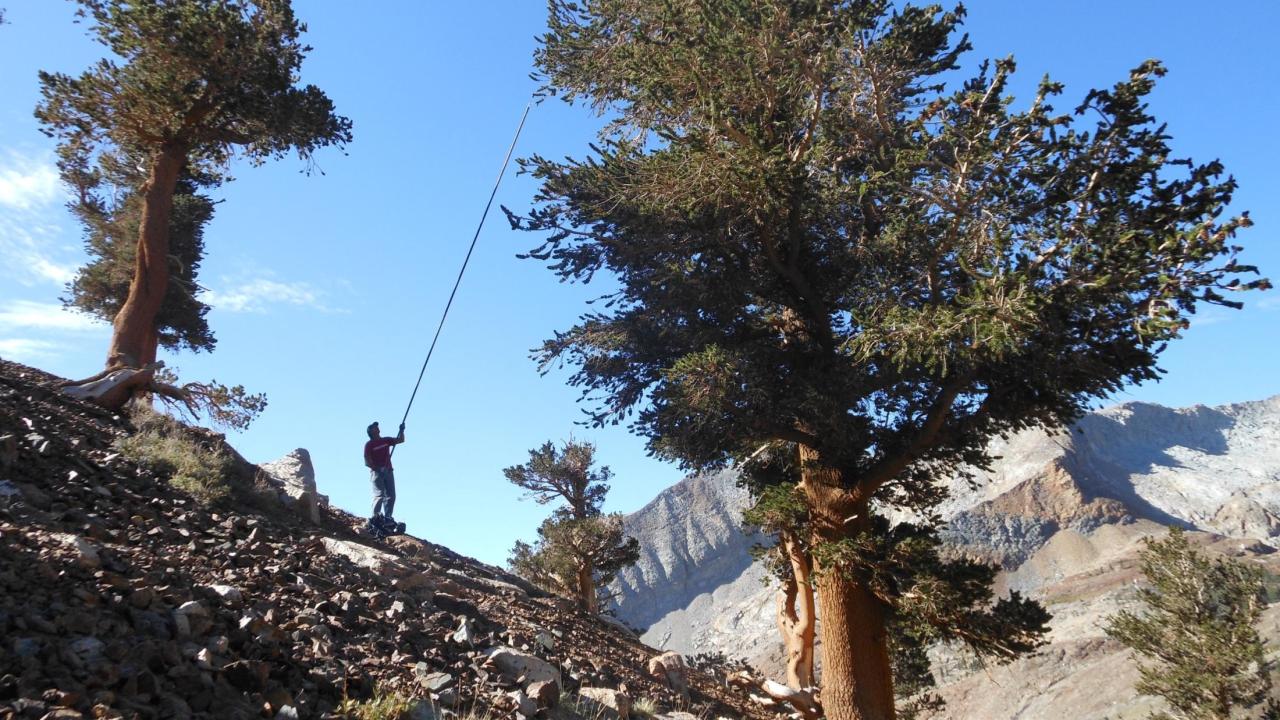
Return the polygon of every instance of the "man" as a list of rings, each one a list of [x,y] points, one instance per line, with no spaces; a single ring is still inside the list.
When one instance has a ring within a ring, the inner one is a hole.
[[[365,465],[370,468],[374,497],[373,509],[366,528],[376,534],[397,526],[392,515],[396,496],[394,476],[391,460],[392,447],[404,442],[404,424],[399,425],[399,434],[395,438],[381,437],[379,425],[375,420],[367,429],[369,439],[364,448]],[[398,531],[403,531],[402,525]]]

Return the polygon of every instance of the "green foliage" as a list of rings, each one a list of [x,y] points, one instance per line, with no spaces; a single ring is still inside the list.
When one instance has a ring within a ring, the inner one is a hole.
[[[846,541],[811,543],[809,510],[802,493],[796,487],[794,453],[760,452],[741,467],[754,497],[753,506],[744,512],[744,524],[779,537],[786,533],[806,551],[814,555],[826,571],[858,574],[889,609],[890,652],[897,696],[906,701],[897,713],[905,718],[942,708],[942,700],[930,691],[936,684],[926,650],[939,642],[959,642],[979,657],[1007,661],[1041,646],[1050,617],[1041,605],[1015,592],[993,603],[991,585],[999,568],[972,560],[944,559],[935,528],[903,523],[890,527],[889,521],[878,517],[872,531]],[[793,572],[779,545],[753,547],[753,554],[776,578],[785,579]]]
[[[601,592],[621,569],[635,563],[639,556],[638,540],[624,536],[621,514],[602,514],[600,509],[609,488],[607,481],[613,476],[608,466],[593,470],[595,448],[593,444],[570,439],[559,449],[550,441],[529,452],[529,459],[525,464],[504,469],[506,478],[542,505],[558,499],[565,503],[540,525],[537,539],[533,545],[517,540],[507,562],[512,572],[549,591],[575,598],[591,607],[599,602]],[[583,598],[579,578],[583,572],[593,579],[595,598]]]
[[[85,248],[90,260],[68,285],[63,304],[109,322],[116,316],[128,295],[135,269],[144,198],[142,190],[145,179],[137,169],[138,162],[105,155],[93,171],[74,171],[63,162],[63,178],[71,180],[79,192],[71,207],[85,231]],[[170,277],[162,306],[155,320],[158,343],[162,348],[213,351],[216,341],[205,318],[209,307],[199,300],[198,270],[204,258],[204,228],[213,216],[215,202],[199,192],[200,179],[187,175],[178,180],[169,225],[169,257]]]
[[[1090,90],[1071,111],[1054,108],[1064,86],[1047,78],[1020,110],[1008,95],[1013,59],[984,64],[974,76],[949,88],[943,82],[970,44],[957,33],[965,12],[913,7],[882,0],[549,0],[550,16],[534,58],[548,93],[586,104],[610,119],[584,158],[525,158],[521,167],[541,183],[531,209],[508,219],[543,238],[526,256],[546,263],[561,281],[586,283],[603,273],[618,289],[534,352],[543,369],[568,365],[595,425],[627,422],[655,455],[701,471],[752,458],[760,447],[792,442],[805,450],[805,499],[826,544],[811,548],[820,566],[857,574],[902,615],[917,618],[922,640],[955,640],[1001,658],[1038,644],[1046,617],[1041,607],[1015,595],[989,606],[992,569],[938,559],[933,531],[947,491],[939,479],[990,466],[989,440],[1021,429],[1070,423],[1100,397],[1159,376],[1158,356],[1204,305],[1239,306],[1230,293],[1270,286],[1239,259],[1235,237],[1250,218],[1226,214],[1237,185],[1219,163],[1178,159],[1165,126],[1148,112],[1147,98],[1165,70],[1157,61],[1143,62],[1110,89]],[[914,511],[922,526],[893,527],[871,516],[871,507]]]
[[[222,183],[232,158],[241,157],[256,165],[294,150],[311,171],[313,153],[321,147],[351,142],[351,121],[335,114],[332,102],[316,86],[296,86],[302,61],[309,48],[299,41],[305,27],[296,20],[289,0],[174,0],[137,3],[126,0],[76,0],[93,36],[111,52],[78,77],[58,73],[40,72],[42,99],[35,112],[44,133],[59,140],[60,174],[81,193],[75,207],[87,229],[91,261],[72,284],[69,302],[97,315],[119,309],[107,365],[142,366],[154,361],[158,342],[207,350],[213,342],[204,319],[205,306],[196,299],[195,273],[203,254],[202,226],[212,212],[212,203],[194,189]],[[125,297],[119,294],[130,260],[135,268]],[[136,250],[131,250],[127,234],[137,226]],[[104,186],[122,191],[106,201]]]
[[[992,585],[999,568],[964,558],[946,559],[939,552],[941,543],[935,528],[903,523],[893,525],[878,515],[869,531],[849,539],[816,545],[814,555],[824,572],[840,572],[861,577],[872,592],[894,610],[894,620],[914,642],[959,642],[978,655],[1006,661],[1042,645],[1050,616],[1042,606],[1012,590],[1009,596],[993,601]]]
[[[748,528],[755,528],[779,540],[769,545],[754,544],[750,551],[755,560],[764,564],[769,571],[769,576],[763,580],[768,584],[775,580],[786,581],[793,573],[790,561],[786,556],[780,541],[785,535],[804,552],[809,552],[808,509],[794,482],[785,482],[775,485],[768,485],[758,489],[758,494],[754,496],[752,506],[743,512],[743,523]]]
[[[529,460],[522,465],[505,468],[503,473],[511,483],[526,490],[526,497],[534,499],[538,504],[547,504],[559,499],[566,503],[575,517],[584,518],[598,513],[609,488],[608,482],[612,475],[610,468],[593,469],[595,446],[591,443],[570,440],[557,449],[551,441],[529,451]]]
[[[118,442],[119,449],[125,457],[166,477],[171,485],[189,494],[204,505],[211,505],[231,498],[235,470],[232,457],[218,444],[203,441],[175,419],[143,408],[133,417],[137,430]]]
[[[146,158],[166,145],[182,151],[193,172],[217,180],[233,155],[239,154],[256,164],[294,151],[308,163],[316,149],[351,142],[350,121],[333,113],[333,104],[316,86],[295,86],[307,47],[298,39],[306,27],[296,20],[289,0],[174,0],[162,3],[136,3],[119,0],[78,0],[80,15],[91,21],[91,33],[113,56],[99,61],[77,79],[61,73],[40,72],[43,100],[35,111],[47,134],[60,139],[63,159],[72,168],[88,168],[98,150]]]
[[[660,709],[656,701],[649,697],[645,696],[635,700],[631,707],[631,714],[642,719],[653,718],[659,714]]]
[[[601,594],[620,570],[635,563],[639,556],[639,544],[636,539],[624,536],[621,513],[579,518],[559,513],[544,520],[538,530],[538,538],[533,545],[518,540],[509,555],[508,566],[513,573],[550,592],[569,597],[579,596],[578,571],[585,567],[591,571],[598,600],[604,599]]]
[[[1264,703],[1271,689],[1274,663],[1267,659],[1265,645],[1256,628],[1265,606],[1263,571],[1255,566],[1223,557],[1211,558],[1192,547],[1183,531],[1173,528],[1165,539],[1149,540],[1141,553],[1142,571],[1150,585],[1138,591],[1145,611],[1140,615],[1125,610],[1111,617],[1105,631],[1151,663],[1139,663],[1141,678],[1136,688],[1141,694],[1161,696],[1168,702],[1172,712],[1152,715],[1159,720],[1227,720]],[[1275,713],[1280,709],[1270,702],[1267,713]]]
[[[938,501],[937,475],[989,462],[984,445],[995,434],[1071,421],[1095,398],[1158,375],[1157,356],[1203,303],[1234,306],[1225,293],[1268,285],[1263,279],[1244,282],[1233,239],[1249,218],[1223,216],[1236,185],[1219,164],[1177,160],[1164,127],[1147,112],[1146,98],[1165,69],[1148,61],[1111,89],[1091,91],[1073,112],[1058,112],[1050,102],[1063,88],[1047,79],[1027,108],[1015,112],[1006,94],[1013,61],[998,61],[952,91],[940,83],[969,43],[952,37],[964,14],[862,1],[601,0],[589,3],[552,0],[548,28],[535,57],[548,91],[592,106],[612,117],[587,159],[528,158],[522,166],[542,183],[534,208],[511,223],[546,237],[528,256],[545,261],[562,280],[587,282],[603,271],[620,282],[607,304],[546,342],[536,353],[544,367],[568,362],[597,423],[629,421],[658,456],[700,469],[747,457],[764,442],[795,441],[814,447],[852,490],[925,510]]]
[[[206,382],[190,382],[179,385],[177,373],[162,367],[156,372],[157,386],[161,391],[158,396],[161,400],[186,412],[193,420],[206,419],[216,426],[244,431],[265,409],[268,403],[265,394],[250,394],[242,385],[228,386],[213,380]]]
[[[945,706],[945,701],[934,692],[937,683],[928,654],[929,640],[914,632],[910,623],[895,622],[890,622],[890,647],[895,696],[898,700],[897,715],[898,720],[914,720],[922,716],[936,716]]]

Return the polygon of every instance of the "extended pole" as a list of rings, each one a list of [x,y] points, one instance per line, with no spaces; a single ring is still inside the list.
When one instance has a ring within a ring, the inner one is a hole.
[[[432,340],[402,419],[402,424],[406,421],[428,365],[471,257],[492,204],[501,183],[533,102],[531,100],[525,108],[514,136],[509,147],[483,213],[461,267]]]

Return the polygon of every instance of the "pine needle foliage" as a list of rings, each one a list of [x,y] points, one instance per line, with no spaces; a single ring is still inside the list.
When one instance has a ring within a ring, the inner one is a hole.
[[[624,535],[621,514],[602,514],[601,507],[607,494],[612,473],[608,467],[594,468],[595,445],[570,439],[558,447],[551,440],[530,451],[527,463],[503,469],[509,482],[527,491],[526,496],[543,505],[558,501],[563,503],[538,527],[538,538],[533,544],[517,541],[510,553],[508,565],[512,572],[551,592],[576,599],[584,609],[596,613],[604,596],[604,590],[621,569],[634,564],[639,556],[639,542]]]
[[[146,159],[163,145],[179,145],[190,167],[206,177],[224,179],[228,162],[238,154],[255,165],[294,152],[309,163],[316,149],[351,142],[351,122],[333,113],[333,104],[317,86],[296,86],[302,60],[310,48],[299,40],[306,27],[296,19],[289,0],[167,0],[163,2],[129,2],[122,0],[77,0],[78,15],[89,22],[89,34],[110,50],[112,57],[100,60],[78,77],[42,71],[39,75],[43,98],[35,113],[49,135],[60,139],[63,160],[74,163],[95,158],[100,150]]]
[[[628,423],[655,455],[701,471],[743,461],[767,443],[795,443],[801,448],[801,486],[814,523],[814,558],[843,564],[820,589],[823,643],[849,660],[824,665],[823,705],[834,720],[893,716],[884,610],[867,599],[879,577],[858,559],[865,550],[890,558],[901,551],[872,507],[912,511],[930,528],[947,493],[940,479],[990,465],[989,440],[1024,428],[1066,425],[1099,399],[1128,385],[1159,378],[1158,356],[1205,305],[1240,306],[1233,293],[1270,286],[1238,258],[1237,233],[1251,224],[1247,215],[1227,213],[1237,185],[1220,163],[1182,159],[1147,103],[1164,65],[1146,60],[1109,88],[1089,90],[1065,110],[1056,107],[1066,88],[1048,77],[1020,104],[1009,95],[1013,59],[983,63],[969,78],[948,85],[970,43],[959,31],[966,12],[867,0],[550,0],[548,26],[534,57],[546,93],[593,107],[608,119],[583,158],[527,157],[522,168],[541,184],[530,209],[508,214],[513,226],[541,236],[527,257],[544,262],[561,281],[589,282],[601,274],[618,285],[571,327],[558,331],[534,352],[544,371],[567,365],[594,424]]]
[[[1170,710],[1153,714],[1154,720],[1231,720],[1268,701],[1275,663],[1267,658],[1266,646],[1256,629],[1265,606],[1264,573],[1259,567],[1224,557],[1211,558],[1191,545],[1183,530],[1173,528],[1165,539],[1148,540],[1141,554],[1141,569],[1149,585],[1139,590],[1142,614],[1125,610],[1109,618],[1106,633],[1134,650],[1145,662],[1138,663],[1141,677],[1136,687],[1140,694],[1159,696],[1169,704]],[[1279,709],[1272,702],[1267,712],[1276,713]]]
[[[639,556],[639,541],[624,534],[621,514],[613,513],[579,519],[563,515],[555,515],[543,521],[538,530],[538,537],[533,545],[518,540],[509,554],[508,565],[512,572],[546,590],[565,597],[577,598],[581,590],[578,584],[579,569],[591,567],[592,587],[598,605],[608,598],[604,592],[620,570],[635,563]]]
[[[315,151],[330,146],[351,142],[351,121],[335,113],[332,101],[315,85],[298,85],[301,62],[310,49],[300,39],[306,27],[296,19],[290,0],[166,0],[162,2],[131,2],[127,0],[75,0],[91,35],[110,53],[78,76],[42,71],[39,75],[42,98],[34,111],[44,133],[57,139],[61,177],[80,191],[79,213],[88,226],[92,262],[73,283],[71,301],[94,313],[107,313],[118,303],[106,367],[145,367],[154,362],[161,329],[171,332],[166,341],[200,349],[212,346],[200,302],[194,298],[194,271],[203,252],[199,230],[211,209],[208,199],[192,191],[191,183],[207,187],[225,181],[230,161],[239,157],[255,165],[295,152],[311,171]],[[131,251],[121,236],[136,223],[138,232],[127,296],[117,301],[118,274]],[[111,200],[97,195],[104,180],[121,185],[125,195]],[[169,294],[176,264],[178,292]],[[172,236],[178,230],[176,254]]]

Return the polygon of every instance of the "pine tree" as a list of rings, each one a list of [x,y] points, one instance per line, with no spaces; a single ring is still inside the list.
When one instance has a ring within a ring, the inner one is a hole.
[[[1202,303],[1238,306],[1225,292],[1266,286],[1265,280],[1243,281],[1233,239],[1249,218],[1223,216],[1236,185],[1219,164],[1177,160],[1164,127],[1147,112],[1146,99],[1164,67],[1147,61],[1111,89],[1090,91],[1073,113],[1051,105],[1064,88],[1046,78],[1027,108],[1016,112],[1006,92],[1014,61],[997,61],[951,90],[942,85],[970,44],[956,33],[964,12],[900,6],[882,0],[551,0],[548,28],[534,57],[548,92],[589,104],[610,119],[586,159],[531,157],[522,164],[542,184],[530,211],[510,215],[513,225],[545,236],[528,256],[547,262],[561,280],[585,282],[602,273],[619,285],[574,327],[559,332],[536,353],[545,368],[567,362],[597,424],[628,421],[656,456],[704,470],[743,460],[767,443],[794,443],[810,522],[824,654],[821,696],[831,720],[884,720],[895,716],[888,627],[894,611],[864,553],[890,549],[893,530],[871,508],[915,511],[926,535],[945,492],[938,480],[989,463],[988,440],[1026,427],[1066,425],[1108,392],[1158,376],[1157,358]]]
[[[757,546],[752,549],[757,561],[763,562],[780,585],[776,603],[776,621],[783,640],[786,660],[786,683],[793,689],[800,690],[816,686],[815,665],[815,645],[817,621],[811,549],[808,544],[808,509],[793,483],[768,484],[756,492],[753,505],[744,512],[743,521],[749,527],[757,528],[777,539],[772,546]]]
[[[1259,567],[1224,557],[1211,558],[1192,547],[1184,531],[1174,528],[1165,539],[1148,540],[1141,554],[1141,569],[1149,585],[1139,590],[1143,614],[1124,611],[1110,617],[1105,631],[1151,663],[1139,663],[1140,680],[1136,687],[1139,693],[1165,698],[1171,711],[1152,714],[1153,720],[1228,720],[1267,701],[1276,663],[1267,659],[1265,645],[1256,628],[1266,604],[1262,571]],[[1270,714],[1280,710],[1272,703]]]
[[[128,295],[116,315],[106,367],[145,367],[154,361],[158,344],[157,317],[164,305],[170,278],[170,231],[175,192],[182,176],[218,179],[229,161],[238,155],[256,164],[294,151],[307,162],[318,148],[351,141],[350,120],[334,114],[332,102],[316,87],[294,85],[307,47],[299,41],[305,27],[295,19],[289,0],[178,0],[138,3],[115,0],[78,0],[81,15],[91,21],[91,32],[117,59],[102,59],[78,77],[46,72],[40,74],[43,99],[35,111],[47,134],[59,139],[64,175],[95,167],[104,156],[140,158],[146,178],[141,190],[141,207],[135,264]]]
[[[550,441],[530,451],[526,464],[504,468],[504,474],[510,482],[528,491],[527,495],[540,504],[562,501],[565,505],[557,509],[538,528],[539,539],[532,545],[517,540],[507,563],[514,573],[551,592],[574,598],[583,609],[594,614],[599,612],[602,592],[621,569],[635,563],[639,555],[638,540],[624,536],[621,514],[602,514],[601,507],[609,489],[608,481],[613,475],[608,467],[593,469],[595,446],[591,444],[570,439],[559,449]]]

